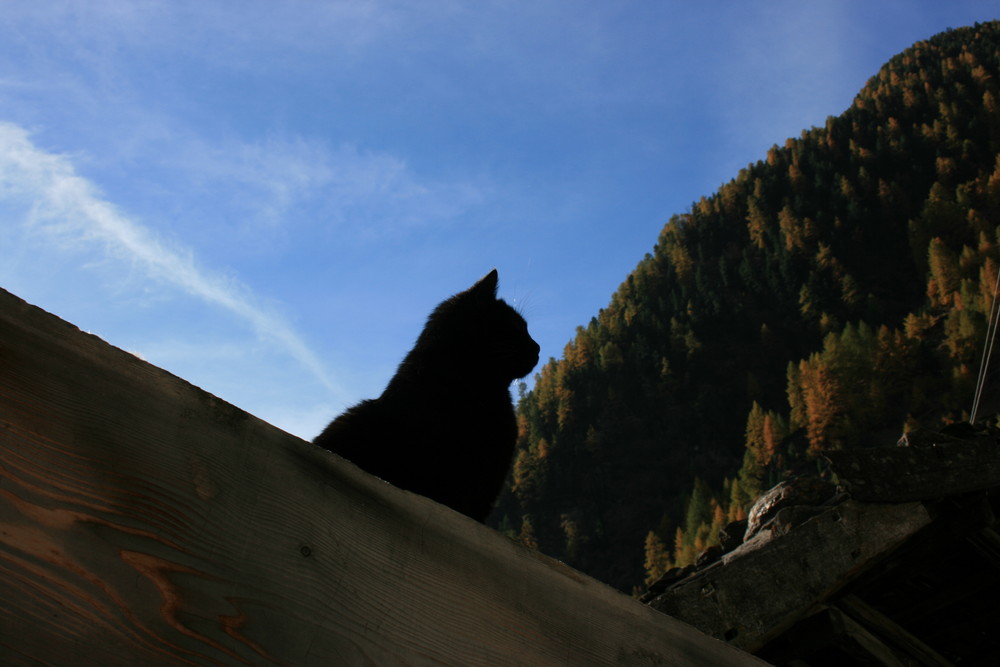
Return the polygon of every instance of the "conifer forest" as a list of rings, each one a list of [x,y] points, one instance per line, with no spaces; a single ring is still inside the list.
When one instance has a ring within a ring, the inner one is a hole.
[[[490,521],[499,530],[622,590],[632,593],[672,566],[692,563],[728,523],[743,517],[758,494],[792,473],[818,470],[825,450],[890,445],[907,429],[936,428],[972,417],[993,424],[1000,407],[1000,353],[993,354],[980,399],[976,396],[1000,268],[1000,21],[947,31],[890,59],[867,83],[844,113],[776,146],[717,190],[669,219],[652,248],[590,322],[579,327],[560,358],[547,361],[518,402],[519,438],[511,475]]]

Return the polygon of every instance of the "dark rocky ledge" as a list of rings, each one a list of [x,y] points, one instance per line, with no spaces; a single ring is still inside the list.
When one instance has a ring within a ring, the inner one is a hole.
[[[828,452],[829,478],[799,477],[780,483],[756,501],[746,521],[729,526],[722,532],[722,545],[702,555],[697,565],[667,572],[641,599],[653,607],[777,665],[833,665],[856,664],[907,665],[990,664],[1000,652],[1000,604],[1000,542],[995,513],[1000,505],[1000,447],[995,432],[959,426],[945,433],[918,432],[905,435],[896,446]]]

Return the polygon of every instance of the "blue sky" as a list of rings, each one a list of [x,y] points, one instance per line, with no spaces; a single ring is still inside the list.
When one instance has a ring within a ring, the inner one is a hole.
[[[917,0],[691,2],[447,1],[109,1],[7,0],[0,25],[0,286],[294,434],[310,439],[345,406],[380,393],[436,303],[498,267],[501,296],[522,309],[545,358],[558,357],[578,326],[588,322],[652,245],[664,223],[765,155],[767,148],[844,111],[869,77],[892,55],[945,29],[1000,17],[1000,2]]]

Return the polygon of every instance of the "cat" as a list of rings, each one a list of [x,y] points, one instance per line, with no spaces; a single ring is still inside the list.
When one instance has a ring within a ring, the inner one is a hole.
[[[508,473],[518,431],[508,385],[529,374],[538,362],[540,347],[530,336],[523,316],[496,295],[498,278],[496,268],[470,288],[444,301],[432,312],[416,342],[381,395],[375,399],[365,400],[338,416],[312,442],[338,454],[393,485],[428,497],[481,522],[487,520]]]

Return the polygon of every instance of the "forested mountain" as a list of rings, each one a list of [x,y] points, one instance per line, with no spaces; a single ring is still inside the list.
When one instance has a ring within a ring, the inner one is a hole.
[[[520,434],[513,472],[491,521],[496,527],[626,592],[671,565],[689,563],[727,521],[741,517],[757,494],[790,470],[817,469],[817,454],[827,449],[892,443],[906,425],[933,427],[966,417],[972,403],[1000,260],[1000,22],[947,32],[917,44],[887,63],[843,114],[774,148],[714,193],[668,221],[655,246],[614,293],[608,306],[577,332],[559,360],[549,360],[518,404]]]

